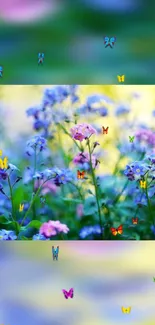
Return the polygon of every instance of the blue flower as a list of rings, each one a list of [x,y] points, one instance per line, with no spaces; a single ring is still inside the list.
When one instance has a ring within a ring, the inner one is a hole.
[[[150,229],[151,229],[152,232],[155,236],[155,225],[151,225]]]
[[[122,105],[121,105],[117,107],[115,111],[115,115],[118,116],[120,116],[124,114],[128,114],[130,111],[130,109],[129,108]]]
[[[2,180],[6,180],[8,177],[8,175],[5,169],[0,169],[0,179]]]
[[[70,85],[69,88],[69,93],[71,97],[71,102],[74,103],[78,101],[79,99],[79,95],[78,97],[76,93],[78,86],[79,85]]]
[[[155,117],[155,110],[152,111],[152,116]]]
[[[46,236],[39,234],[35,234],[37,235],[34,235],[32,239],[35,240],[49,240],[51,239],[44,237]]]
[[[52,88],[51,89],[47,88],[44,93],[43,100],[43,105],[44,107],[48,106],[52,106],[57,103],[61,103],[68,97],[69,93],[67,86],[56,86]]]
[[[155,155],[152,154],[152,155],[147,156],[147,158],[150,162],[151,161],[152,164],[155,164]]]
[[[55,176],[53,177],[53,181],[56,186],[60,186],[61,184],[65,184],[71,181],[73,181],[74,177],[72,172],[68,169],[64,169],[60,170],[57,168],[56,168],[52,170],[54,171],[52,172],[55,172]]]
[[[98,114],[99,112],[100,116],[104,116],[103,117],[108,115],[108,109],[104,107],[102,107],[98,109]]]
[[[139,180],[143,175],[144,177],[144,175],[148,169],[146,166],[144,166],[143,162],[139,161],[139,162],[136,161],[129,165],[127,165],[125,170],[124,173],[128,178],[128,179],[132,181],[133,180]]]
[[[40,151],[40,152],[46,148],[47,142],[45,138],[41,136],[35,136],[29,140],[26,145],[26,152],[30,157],[32,153],[34,153],[35,150]]]
[[[93,226],[86,226],[81,229],[79,233],[79,237],[82,239],[86,239],[85,238],[90,236],[93,240],[93,236],[95,235],[99,236],[97,235],[101,235],[101,229],[99,225],[95,225]],[[104,228],[103,229],[104,231]]]
[[[17,238],[17,237],[14,231],[12,231],[3,229],[1,230],[0,231],[0,240],[16,240]]]
[[[41,111],[41,109],[37,107],[33,107],[35,108],[30,108],[26,110],[27,116],[32,116],[36,119],[38,119],[40,111]]]

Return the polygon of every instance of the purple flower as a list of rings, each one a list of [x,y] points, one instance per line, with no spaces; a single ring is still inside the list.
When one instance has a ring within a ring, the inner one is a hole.
[[[12,231],[3,229],[1,230],[0,231],[0,240],[16,240],[17,238],[17,237],[14,231]]]
[[[63,232],[61,233],[65,233],[65,234],[69,232],[69,228],[64,224],[61,224],[59,220],[55,221],[49,220],[49,221],[42,224],[40,228],[39,233],[47,237],[47,238],[57,235],[57,234]]]
[[[71,130],[71,137],[72,135],[73,139],[78,140],[81,142],[85,139],[89,138],[92,134],[96,134],[97,133],[95,129],[89,124],[85,123],[80,123],[82,124],[77,124],[72,128],[71,128],[70,132]]]
[[[7,179],[8,175],[5,169],[0,169],[0,180],[6,180]]]
[[[152,131],[148,129],[143,128],[139,130],[136,133],[136,137],[138,141],[154,147],[155,147],[155,133]]]

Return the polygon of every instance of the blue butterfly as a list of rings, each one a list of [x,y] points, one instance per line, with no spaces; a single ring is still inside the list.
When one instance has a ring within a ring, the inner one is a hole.
[[[3,73],[3,68],[4,67],[0,66],[0,77],[4,76],[2,75]]]
[[[114,46],[115,41],[116,43],[116,37],[112,37],[110,38],[106,36],[105,38],[104,36],[104,41],[105,47],[106,49],[109,45],[112,49]]]
[[[38,53],[38,64],[43,64],[44,59],[45,57],[44,53]]]
[[[58,248],[54,248],[54,246],[52,246],[52,248],[53,260],[58,260],[59,248],[59,246],[56,247]]]

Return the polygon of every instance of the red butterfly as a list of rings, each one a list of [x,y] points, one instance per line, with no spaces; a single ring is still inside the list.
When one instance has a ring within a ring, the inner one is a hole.
[[[85,171],[80,172],[78,169],[77,174],[77,178],[79,179],[83,179],[85,175]]]
[[[132,218],[132,224],[135,224],[133,225],[138,224],[138,218],[136,217],[137,218]]]
[[[103,134],[108,134],[108,131],[109,127],[105,128],[102,126],[103,132]]]
[[[116,236],[118,234],[122,234],[123,232],[123,226],[121,225],[117,228],[110,228],[111,231],[114,236]]]

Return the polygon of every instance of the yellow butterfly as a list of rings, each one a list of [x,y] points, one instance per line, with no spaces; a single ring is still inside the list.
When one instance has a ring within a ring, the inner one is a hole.
[[[4,159],[0,159],[0,168],[3,169],[7,169],[8,167],[8,159],[6,156]]]
[[[125,313],[129,314],[131,311],[131,307],[123,307],[121,308],[123,313]]]
[[[19,212],[22,212],[24,208],[24,204],[20,204],[19,207]]]
[[[140,180],[140,187],[145,189],[146,187],[146,181],[144,181]]]
[[[119,82],[124,82],[125,80],[125,75],[120,76],[119,74],[117,77]]]

